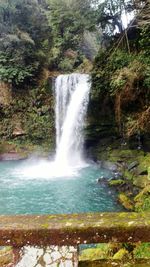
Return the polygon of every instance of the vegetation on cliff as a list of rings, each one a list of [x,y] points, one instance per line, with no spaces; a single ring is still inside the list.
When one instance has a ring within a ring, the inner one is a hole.
[[[150,94],[149,90],[150,84],[149,36],[150,32],[149,24],[142,21],[142,13],[149,8],[149,2],[137,1],[136,4],[129,0],[123,1],[114,1],[108,0],[101,2],[94,0],[79,1],[63,0],[59,1],[53,0],[24,0],[6,1],[2,0],[0,4],[0,81],[6,84],[0,89],[7,88],[11,89],[11,96],[9,101],[1,101],[0,111],[1,115],[0,124],[2,140],[18,140],[42,144],[46,140],[54,142],[54,107],[51,87],[47,81],[48,77],[53,76],[53,71],[64,72],[78,71],[83,72],[90,71],[93,63],[91,97],[89,109],[88,124],[86,131],[87,140],[98,142],[100,138],[118,136],[124,139],[134,136],[148,136],[150,127],[149,120],[150,111],[149,106]],[[130,22],[129,17],[133,17],[133,13],[139,15]],[[128,29],[125,27],[128,21]]]
[[[124,134],[128,137],[140,133],[148,133],[150,129],[150,120],[149,122],[150,110],[149,106],[150,100],[150,72],[149,74],[150,66],[149,41],[147,38],[150,34],[150,27],[148,26],[141,29],[134,29],[130,30],[128,48],[127,43],[123,43],[125,35],[122,36],[122,42],[120,42],[120,38],[116,43],[114,49],[110,48],[109,50],[100,51],[95,60],[94,68],[92,76],[93,80],[92,102],[93,100],[96,104],[98,109],[98,101],[107,97],[109,98],[110,103],[113,103],[114,117],[119,129],[120,134]]]
[[[25,85],[27,86],[31,81],[34,82],[35,76],[36,78],[45,63],[47,51],[51,45],[51,31],[49,27],[46,15],[44,11],[45,4],[43,0],[40,4],[40,2],[33,0],[29,1],[25,0],[6,1],[2,0],[0,4],[0,26],[1,30],[0,39],[0,80],[12,83],[15,87],[21,85],[22,87]]]
[[[80,66],[81,71],[91,67],[90,61],[97,48],[95,44],[99,43],[96,40],[94,11],[90,4],[91,1],[86,0],[83,5],[80,0],[76,1],[60,1],[50,0],[46,1],[30,0],[32,1],[24,0],[6,1],[2,0],[0,4],[0,97],[0,135],[2,142],[2,150],[4,149],[3,142],[5,140],[11,142],[23,144],[38,144],[42,146],[46,143],[54,146],[55,127],[54,126],[54,108],[52,86],[52,76],[55,76],[54,70],[63,71],[72,71]],[[94,48],[87,44],[86,48],[84,47],[86,40],[85,35],[95,34],[93,38]]]

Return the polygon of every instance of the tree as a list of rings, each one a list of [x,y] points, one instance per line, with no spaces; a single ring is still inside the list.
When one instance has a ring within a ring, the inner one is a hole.
[[[124,29],[123,24],[123,16],[125,13],[127,14],[133,11],[135,7],[133,1],[131,0],[107,0],[103,2],[105,3],[100,4],[98,8],[97,15],[97,22],[100,23],[101,27],[102,27],[103,31],[109,35],[113,35],[114,32],[122,33]]]
[[[95,26],[96,20],[94,15],[95,11],[91,6],[92,1],[88,0],[83,1],[79,0],[75,1],[71,0],[59,0],[61,1],[53,0],[48,0],[49,6],[49,10],[48,14],[49,24],[52,28],[53,42],[53,46],[50,57],[51,59],[51,66],[54,67],[62,68],[62,64],[65,59],[64,59],[66,51],[70,49],[78,53],[75,63],[74,60],[72,64],[81,63],[82,59],[82,51],[81,47],[82,45],[84,33],[86,30],[91,31],[95,30]],[[70,63],[68,62],[68,68]],[[64,69],[64,63],[63,66]]]
[[[51,42],[51,38],[50,29],[48,25],[46,14],[44,9],[45,1],[27,0],[13,0],[15,1],[8,0],[0,2],[0,52],[0,79],[6,81],[11,82],[16,85],[29,80],[36,75],[37,75],[43,63],[46,59],[46,53],[48,49],[50,49]]]

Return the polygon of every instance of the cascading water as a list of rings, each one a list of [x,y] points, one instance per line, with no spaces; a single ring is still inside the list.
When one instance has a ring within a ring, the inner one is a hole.
[[[85,123],[85,118],[89,99],[90,85],[90,76],[86,74],[79,74],[76,73],[68,75],[60,75],[56,78],[55,85],[55,95],[56,103],[55,107],[56,119],[56,153],[54,161],[50,161],[42,160],[39,164],[34,164],[30,167],[23,169],[22,176],[38,179],[42,177],[49,179],[60,177],[75,177],[80,169],[87,166],[86,162],[84,161],[83,152],[84,136],[83,131]],[[18,173],[20,176],[20,169]]]
[[[85,74],[71,74],[69,75],[60,75],[56,80],[55,85],[56,105],[55,109],[56,113],[56,156],[55,163],[59,165],[68,166],[75,166],[83,164],[83,142],[84,140],[83,135],[83,131],[89,98],[90,84],[89,79],[89,75]]]

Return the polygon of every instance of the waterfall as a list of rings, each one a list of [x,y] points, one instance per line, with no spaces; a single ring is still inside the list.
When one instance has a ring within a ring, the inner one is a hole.
[[[83,148],[84,138],[83,131],[89,98],[90,84],[89,79],[90,79],[89,75],[85,74],[71,74],[69,75],[61,75],[56,78],[55,85],[55,91],[56,103],[55,107],[56,119],[56,156],[55,161],[58,165],[70,166],[79,165],[83,160]]]
[[[19,171],[19,176],[24,177],[27,179],[31,177],[35,179],[41,179],[41,177],[45,177],[42,179],[52,179],[60,177],[76,177],[78,174],[80,169],[88,165],[84,160],[83,152],[84,138],[84,131],[86,113],[89,100],[90,85],[90,76],[86,74],[71,74],[69,75],[60,75],[56,78],[55,83],[55,100],[56,128],[56,153],[54,161],[49,161],[41,160],[37,165],[37,161],[28,166]]]

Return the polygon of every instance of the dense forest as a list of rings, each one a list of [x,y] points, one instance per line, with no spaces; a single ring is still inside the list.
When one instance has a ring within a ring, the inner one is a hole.
[[[6,153],[17,153],[24,158],[34,151],[46,156],[55,151],[54,93],[53,88],[54,79],[60,74],[77,72],[90,74],[92,84],[91,88],[89,105],[85,130],[85,147],[86,155],[96,161],[110,161],[105,166],[117,166],[118,176],[111,180],[109,186],[118,191],[118,199],[127,211],[150,211],[150,84],[150,0],[106,0],[102,1],[94,0],[0,0],[0,156]],[[114,249],[124,251],[123,257],[131,251],[130,257],[135,247],[137,255],[141,254],[145,255],[149,249],[150,244],[140,247],[123,245]]]
[[[87,73],[92,72],[93,89],[91,95],[91,109],[89,112],[89,125],[97,125],[97,132],[100,136],[100,127],[103,116],[108,117],[108,121],[115,121],[111,128],[120,133],[129,137],[140,132],[148,133],[149,129],[149,90],[150,80],[149,69],[150,65],[149,56],[149,17],[144,12],[148,13],[149,7],[149,2],[139,1],[114,1],[108,0],[103,2],[94,0],[79,1],[63,0],[59,1],[53,0],[32,1],[24,0],[6,1],[2,0],[0,4],[0,66],[1,94],[1,118],[0,125],[2,138],[8,140],[14,139],[16,135],[23,140],[33,143],[43,142],[47,139],[49,143],[53,143],[54,128],[53,121],[53,102],[52,91],[49,90],[50,83],[48,78],[57,75],[56,73],[61,73],[76,72]],[[95,121],[94,114],[96,110],[99,114],[99,121]],[[109,118],[113,108],[115,116]],[[105,105],[99,105],[100,101],[105,102]],[[105,109],[104,106],[109,106],[111,110]],[[133,108],[132,101],[136,101]],[[88,128],[87,134],[91,135]]]

